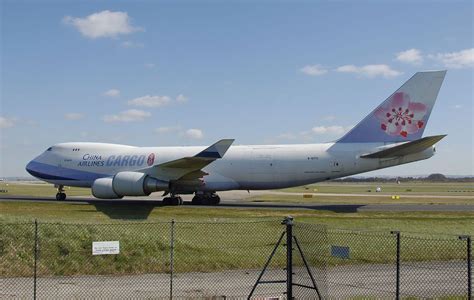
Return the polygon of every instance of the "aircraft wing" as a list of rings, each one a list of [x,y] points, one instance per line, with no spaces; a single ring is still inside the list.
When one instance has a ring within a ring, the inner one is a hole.
[[[363,158],[385,158],[398,157],[419,152],[420,152],[430,147],[445,137],[447,135],[438,135],[436,136],[432,136],[426,137],[399,145],[386,149],[372,153],[360,156]]]
[[[234,139],[222,139],[194,156],[190,157],[186,157],[156,165],[150,168],[143,170],[146,173],[156,178],[168,181],[182,179],[193,179],[198,178],[208,174],[200,170],[203,168],[218,159],[222,158],[234,141]]]

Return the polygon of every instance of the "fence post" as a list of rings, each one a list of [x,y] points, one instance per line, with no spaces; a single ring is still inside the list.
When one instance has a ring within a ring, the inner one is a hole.
[[[391,233],[396,235],[396,299],[399,300],[400,298],[400,248],[401,244],[400,235],[400,231],[391,231]]]
[[[468,292],[467,294],[468,298],[466,299],[471,300],[472,300],[472,243],[471,236],[467,235],[462,235],[464,236],[459,236],[459,239],[464,240],[467,242],[467,273],[468,271],[467,280],[468,280],[467,285]]]
[[[35,299],[36,300],[37,296],[37,270],[38,250],[38,224],[37,219],[35,219],[34,224],[34,282],[33,295],[33,299]]]
[[[174,234],[175,220],[173,219],[171,220],[170,237],[170,300],[173,298],[173,283],[174,265]]]
[[[289,216],[285,218],[283,223],[286,225],[286,247],[287,253],[286,268],[287,278],[286,282],[287,286],[286,289],[287,299],[289,300],[293,299],[292,290],[293,292],[293,276],[292,278],[293,272],[292,254],[293,246],[292,247],[293,235],[292,231],[293,223],[293,217]]]

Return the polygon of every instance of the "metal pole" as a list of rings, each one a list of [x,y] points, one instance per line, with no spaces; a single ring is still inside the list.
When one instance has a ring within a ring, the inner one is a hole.
[[[401,245],[400,232],[398,231],[392,231],[391,233],[396,235],[396,300],[399,300],[400,298],[400,251]]]
[[[293,276],[292,264],[293,266],[292,259],[292,246],[293,236],[292,231],[293,221],[293,217],[289,216],[284,219],[284,224],[286,224],[286,233],[287,255],[286,267],[287,279],[287,286],[286,290],[287,298],[289,300],[293,299],[292,289],[293,287],[293,281],[292,274]]]
[[[295,235],[294,237],[293,237],[298,250],[300,254],[306,269],[309,275],[313,285],[314,290],[315,289],[318,296],[318,299],[322,299],[322,297],[320,293],[313,275],[310,267],[299,244],[297,239]]]
[[[37,296],[37,270],[38,250],[38,224],[37,219],[35,219],[34,226],[34,280],[33,299],[35,299],[36,300]]]
[[[459,239],[464,240],[467,242],[467,272],[468,270],[467,278],[468,280],[467,285],[468,291],[467,296],[468,296],[467,300],[472,300],[472,241],[471,236],[466,235],[464,236],[459,236]]]
[[[279,239],[275,245],[270,255],[265,264],[263,269],[259,275],[256,282],[253,287],[247,299],[250,300],[258,284],[261,283],[261,279],[265,272],[272,259],[278,248],[285,234],[285,232],[282,232]],[[286,281],[281,281],[284,282]]]
[[[170,299],[174,298],[173,297],[173,283],[174,263],[174,234],[175,220],[173,219],[171,220],[170,237]]]
[[[468,269],[468,300],[472,300],[472,241],[470,236],[468,236],[467,241],[467,249]]]

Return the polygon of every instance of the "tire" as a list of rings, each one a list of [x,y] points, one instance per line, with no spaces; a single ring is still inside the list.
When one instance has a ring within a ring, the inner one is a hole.
[[[163,198],[162,203],[164,206],[170,205],[170,201],[171,203],[170,199],[172,198],[168,197],[164,197],[166,198]]]
[[[56,200],[59,201],[64,201],[66,198],[66,194],[64,193],[57,193],[56,196]]]
[[[203,197],[201,200],[201,204],[204,205],[210,205],[211,201],[210,197]]]
[[[171,198],[170,199],[170,205],[175,206],[181,205],[180,204],[180,199],[182,198],[178,197],[173,197]]]
[[[192,199],[192,205],[202,205],[202,198],[198,196],[194,196]]]
[[[210,199],[210,205],[218,205],[220,202],[220,197],[217,195],[212,195]]]

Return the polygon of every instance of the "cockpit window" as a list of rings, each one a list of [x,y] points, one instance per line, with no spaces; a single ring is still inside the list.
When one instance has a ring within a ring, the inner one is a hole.
[[[45,151],[51,151],[52,149],[52,147],[50,147]]]

